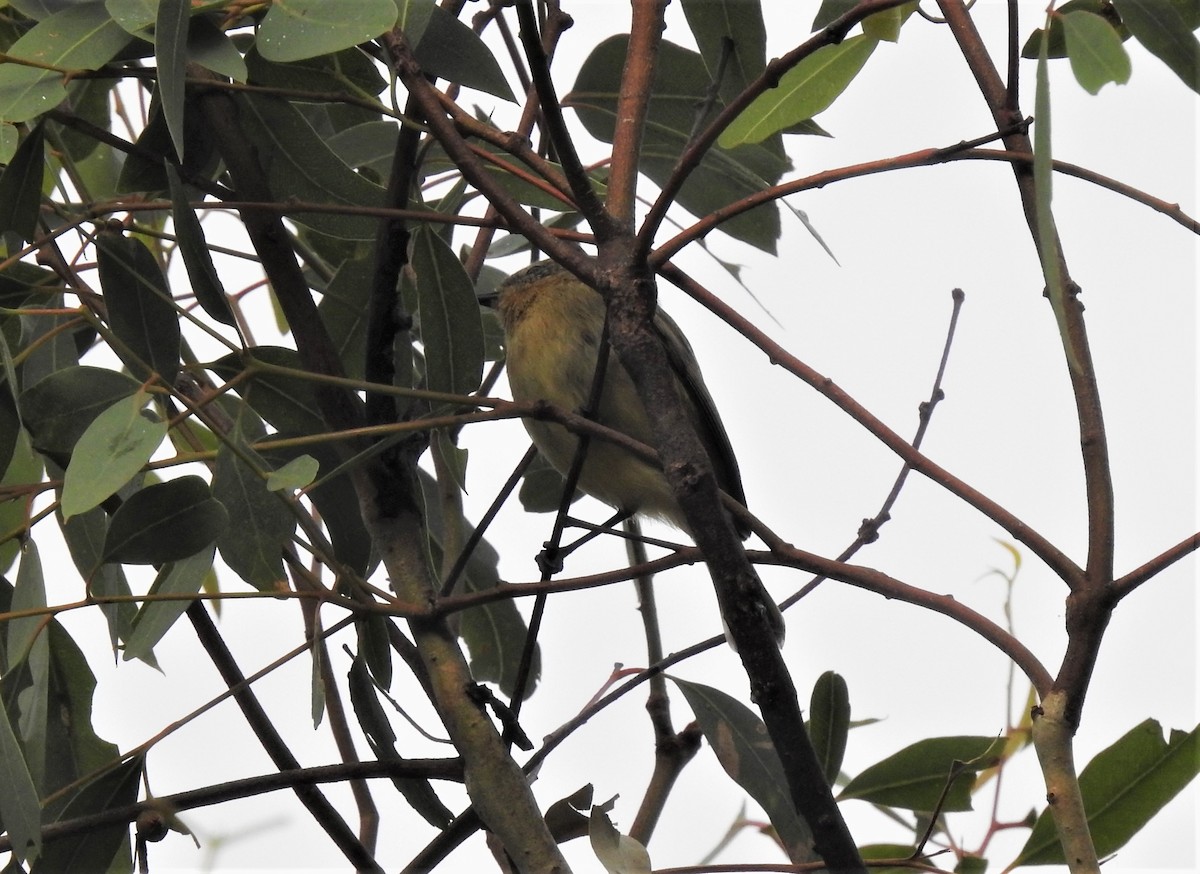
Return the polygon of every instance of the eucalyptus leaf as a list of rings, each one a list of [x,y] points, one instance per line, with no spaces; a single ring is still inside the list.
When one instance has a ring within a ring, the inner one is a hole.
[[[1096,94],[1102,86],[1110,82],[1124,85],[1129,79],[1132,69],[1130,60],[1115,29],[1101,16],[1088,12],[1079,11],[1068,14],[1062,17],[1065,42],[1073,73],[1081,86],[1091,94]]]
[[[148,486],[133,494],[114,514],[107,534],[103,555],[105,561],[133,564],[158,564],[183,559],[193,555],[213,542],[228,526],[229,516],[224,507],[213,498],[207,484],[197,476],[188,476],[162,483]]]
[[[166,436],[167,424],[144,411],[150,397],[142,390],[130,397],[117,402],[96,417],[79,439],[65,472],[61,503],[61,511],[65,520],[96,507],[132,480],[139,473]]]
[[[326,54],[367,42],[392,27],[396,20],[395,0],[356,0],[351,9],[347,9],[340,3],[330,3],[326,0],[274,0],[258,28],[256,46],[264,58],[279,62],[295,61]]]
[[[156,373],[163,385],[172,386],[180,366],[181,333],[178,314],[165,276],[156,258],[142,242],[114,231],[102,231],[97,237],[97,257],[100,280],[104,293],[109,325],[119,341],[115,350],[134,374],[145,379]]]
[[[812,118],[829,107],[840,96],[861,70],[879,42],[866,34],[849,38],[838,44],[824,46],[807,57],[782,76],[777,87],[763,93],[728,126],[718,139],[718,144],[726,148],[749,143],[756,143],[795,124]]]
[[[11,160],[0,176],[0,234],[13,231],[24,241],[32,241],[35,237],[40,209],[45,166],[43,125],[38,123],[21,142]]]
[[[111,17],[101,3],[76,3],[43,19],[6,50],[8,55],[63,70],[94,70],[111,60],[132,39]],[[0,119],[13,122],[24,121],[55,107],[67,96],[62,72],[10,63],[0,65]]]
[[[809,859],[812,855],[813,841],[810,827],[796,812],[789,789],[784,780],[782,764],[761,719],[733,697],[712,687],[671,677],[684,695],[717,759],[728,775],[763,808],[793,861]]]
[[[1200,770],[1200,727],[1188,732],[1173,730],[1165,740],[1162,727],[1156,720],[1146,719],[1093,758],[1079,775],[1079,786],[1089,827],[1098,855],[1106,858],[1119,850],[1194,779]],[[1015,864],[1028,865],[1065,864],[1050,811],[1045,809],[1039,817]]]
[[[1131,33],[1143,46],[1167,65],[1189,87],[1200,93],[1200,43],[1193,32],[1193,28],[1174,4],[1165,0],[1113,0],[1113,4]]]

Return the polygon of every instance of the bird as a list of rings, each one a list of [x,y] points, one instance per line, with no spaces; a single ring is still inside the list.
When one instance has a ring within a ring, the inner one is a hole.
[[[517,271],[500,284],[496,306],[505,337],[505,360],[511,392],[517,402],[546,401],[566,411],[579,411],[589,400],[605,322],[605,303],[600,293],[551,260],[543,260]],[[688,523],[661,468],[606,440],[590,439],[576,487],[619,511],[660,519],[689,534]],[[719,488],[742,504],[746,502],[738,465],[729,437],[703,380],[695,354],[676,322],[659,309],[653,322],[671,365],[674,387],[708,455]],[[642,402],[630,376],[615,354],[609,356],[594,420],[649,446],[655,446],[651,415]],[[580,438],[558,423],[525,417],[523,423],[540,454],[564,476],[572,464]],[[782,640],[783,616],[760,582],[760,597],[777,639]],[[741,539],[749,537],[749,527],[739,519],[733,521]]]

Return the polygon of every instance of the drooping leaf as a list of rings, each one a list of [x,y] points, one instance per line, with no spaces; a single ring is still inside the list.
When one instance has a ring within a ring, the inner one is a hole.
[[[8,537],[0,541],[0,572],[8,568],[17,554],[20,542],[31,511],[29,505],[32,499],[25,489],[16,488],[41,483],[43,468],[40,457],[31,449],[26,433],[20,432],[7,468],[0,482],[0,494],[6,493],[12,496],[8,500],[0,500],[0,533],[8,533]]]
[[[1144,47],[1161,60],[1189,87],[1200,93],[1200,42],[1176,5],[1166,0],[1113,0],[1113,4],[1131,33]]]
[[[1112,82],[1123,84],[1128,81],[1132,70],[1130,60],[1115,29],[1102,17],[1089,12],[1079,11],[1063,16],[1063,28],[1066,47],[1072,70],[1081,86],[1091,94],[1096,94],[1105,83]]]
[[[244,58],[232,41],[213,21],[206,17],[197,17],[192,20],[188,34],[187,51],[189,59],[210,70],[238,82],[245,82],[248,77],[248,70]]]
[[[74,448],[78,440],[98,415],[118,402],[133,395],[139,388],[139,382],[118,371],[84,365],[79,365],[51,373],[22,392],[20,398],[22,415],[35,447],[42,451],[67,456]]]
[[[271,97],[256,94],[241,96],[242,115],[257,147],[272,191],[290,198],[332,206],[375,207],[383,203],[383,189],[353,171],[336,156],[299,111],[290,103]],[[298,211],[290,214],[297,222],[316,231],[343,240],[374,240],[377,219],[371,217]]]
[[[242,578],[262,591],[270,591],[276,588],[284,578],[282,551],[296,527],[296,518],[277,494],[268,489],[262,473],[268,466],[253,450],[239,441],[235,444],[224,443],[218,452],[212,487],[213,495],[228,512],[230,524],[218,538],[217,546],[225,563]]]
[[[396,748],[396,736],[380,703],[376,688],[370,677],[364,660],[361,655],[352,662],[348,677],[351,701],[356,717],[376,757],[383,760],[404,761]],[[432,825],[440,829],[446,827],[454,816],[438,797],[428,779],[393,777],[393,783],[413,809]]]
[[[108,516],[102,508],[98,508],[61,521],[63,534],[73,561],[82,578],[90,580],[90,590],[98,598],[113,596],[130,596],[131,590],[121,565],[102,564],[102,551],[108,527]],[[129,602],[103,603],[100,608],[107,621],[111,645],[115,654],[119,641],[127,639],[137,607]]]
[[[153,28],[155,23],[158,4],[158,0],[104,0],[105,7],[112,19],[131,35],[149,37],[153,37]]]
[[[274,0],[258,29],[256,45],[263,57],[271,61],[288,62],[324,55],[367,42],[392,27],[396,20],[395,0],[357,0],[351,9],[344,8],[343,4],[331,4],[325,0]]]
[[[738,701],[725,693],[706,685],[685,681],[672,677],[684,695],[719,762],[728,775],[763,808],[793,861],[810,858],[814,841],[809,826],[796,812],[789,790],[783,778],[783,769],[777,753],[760,718]]]
[[[10,610],[15,611],[37,610],[47,606],[45,583],[38,551],[33,541],[27,541],[22,548],[22,558],[15,588],[12,594]],[[40,615],[10,619],[7,630],[6,669],[13,670],[28,657],[39,640],[46,645],[45,617]]]
[[[145,658],[151,655],[154,647],[187,609],[191,602],[182,597],[178,600],[153,600],[145,602],[134,617],[131,631],[125,642],[123,659]],[[211,571],[216,548],[210,545],[192,556],[164,565],[158,574],[148,593],[152,596],[181,596],[194,595],[199,591],[205,577]]]
[[[1051,17],[1047,50],[1047,57],[1051,59],[1068,57],[1063,22],[1067,15],[1078,11],[1089,12],[1103,17],[1114,29],[1122,41],[1129,39],[1131,34],[1118,15],[1109,0],[1070,0],[1055,9],[1059,14]],[[1022,48],[1021,54],[1023,58],[1036,60],[1039,55],[1043,31],[1042,27],[1033,31]]]
[[[515,694],[518,669],[528,629],[523,617],[512,602],[506,600],[468,609],[462,612],[459,619],[458,632],[468,647],[472,673],[477,680],[495,683],[509,697]],[[464,591],[479,591],[493,588],[501,583],[498,568],[499,554],[486,539],[478,544],[468,560],[458,585]],[[443,525],[435,480],[420,469],[418,473],[428,513],[427,519],[435,565],[441,562]],[[539,680],[541,664],[540,649],[535,649],[528,681],[524,691],[526,697],[532,694]],[[469,537],[474,529],[467,523],[462,535]]]
[[[809,729],[812,743],[822,766],[827,781],[831,786],[838,776],[846,747],[850,723],[850,706],[846,682],[841,676],[828,670],[818,678],[812,692],[809,719]]]
[[[367,325],[374,266],[373,257],[343,261],[328,285],[318,306],[318,310],[336,348],[346,377],[363,379],[365,368]]]
[[[616,798],[606,804],[592,806],[589,817],[589,839],[594,852],[608,874],[651,874],[651,859],[645,847],[632,837],[622,834],[616,829],[607,813]]]
[[[124,822],[117,822],[81,831],[46,843],[38,864],[33,870],[39,874],[57,872],[107,871],[120,850],[122,843],[128,844],[129,826]],[[144,765],[143,757],[139,754],[93,780],[72,796],[51,821],[61,821],[92,815],[131,804],[136,801]]]
[[[649,105],[640,168],[657,185],[665,184],[695,129],[715,115],[722,105],[719,100],[702,119],[697,108],[711,106],[705,97],[711,90],[710,77],[700,54],[665,40],[659,45],[659,57]],[[773,136],[756,145],[744,145],[732,150],[711,148],[679,192],[678,204],[696,216],[702,216],[776,183],[791,165],[783,152],[781,136]],[[573,108],[590,134],[611,144],[615,128],[616,103],[628,44],[627,35],[617,35],[601,42],[586,59],[570,93],[563,98],[563,105]],[[734,238],[773,253],[780,231],[779,211],[775,204],[768,204],[723,223],[721,229]]]
[[[73,115],[102,129],[106,126],[110,117],[110,99],[117,80],[113,79],[76,79],[67,86],[68,99]],[[65,150],[74,161],[81,162],[94,155],[101,142],[97,138],[85,132],[50,120],[50,129],[56,132]]]
[[[856,798],[883,805],[928,813],[934,811],[940,800],[942,812],[972,810],[970,794],[973,774],[992,764],[1003,748],[1003,739],[975,736],[932,737],[915,743],[867,768],[851,780],[838,796],[839,800]],[[947,783],[953,780],[943,799]]]
[[[20,860],[32,860],[38,858],[42,848],[40,829],[41,810],[37,793],[14,729],[15,722],[5,706],[4,702],[0,699],[0,809],[3,813],[4,826],[11,838],[13,855]]]
[[[476,89],[514,103],[515,97],[495,57],[480,37],[469,27],[431,0],[421,0],[429,4],[429,15],[414,51],[415,58],[425,71],[463,86]]]
[[[185,159],[184,117],[185,113],[185,70],[188,59],[188,34],[190,15],[190,0],[158,0],[154,36],[158,91],[167,126],[180,162]]]
[[[315,504],[329,532],[336,560],[356,573],[365,576],[372,562],[372,539],[363,523],[357,495],[351,481],[345,473],[324,479],[342,463],[336,452],[328,445],[284,448],[278,447],[261,453],[270,463],[283,466],[301,457],[312,457],[318,460],[320,484],[308,490],[307,495]],[[295,435],[284,431],[274,436],[281,441]]]
[[[483,347],[482,326],[473,284],[458,258],[441,238],[422,226],[413,237],[413,263],[417,276],[421,337],[425,351],[427,387],[433,391],[467,394],[479,387],[483,365]]]
[[[148,486],[133,494],[113,515],[107,535],[103,555],[105,561],[133,564],[158,564],[187,558],[215,541],[228,525],[228,514],[222,505],[212,497],[207,484],[199,477],[187,476],[163,483]]]
[[[1193,780],[1200,770],[1200,728],[1187,732],[1173,729],[1165,740],[1162,727],[1156,720],[1147,719],[1095,756],[1078,777],[1089,829],[1098,854],[1103,858],[1118,851]],[[1049,810],[1041,814],[1014,865],[1065,864]]]
[[[165,385],[172,386],[179,369],[181,336],[178,316],[165,275],[154,256],[142,242],[117,232],[103,231],[97,235],[97,260],[110,326],[120,343],[115,350],[121,356],[123,345],[128,351],[121,358],[135,375],[146,379],[155,372]]]
[[[45,164],[43,123],[34,127],[20,144],[11,160],[0,176],[0,234],[13,232],[24,241],[32,241],[35,237],[41,202]]]
[[[172,203],[172,212],[179,251],[182,256],[192,289],[201,308],[212,318],[221,323],[232,326],[236,323],[222,283],[213,263],[202,227],[194,211],[188,203],[187,192],[174,165],[167,162],[165,166]]]
[[[19,367],[20,384],[22,388],[29,387],[49,374],[75,366],[78,362],[79,351],[70,327],[72,315],[64,310],[65,305],[62,294],[56,291],[47,295],[37,294],[23,303],[23,309],[28,310],[20,315],[21,337],[20,343],[25,352],[24,362]]]
[[[759,143],[768,136],[798,123],[812,118],[829,107],[843,92],[858,74],[874,50],[878,40],[864,35],[849,38],[838,44],[822,47],[784,74],[777,87],[762,94],[734,120],[718,139],[718,145],[729,148],[748,143]]]
[[[367,97],[379,94],[388,85],[371,60],[358,49],[354,48],[288,63],[276,63],[265,58],[253,47],[246,55],[245,60],[250,80],[252,84],[310,91],[360,93]]]
[[[711,79],[719,82],[719,94],[727,102],[742,91],[764,71],[766,64],[766,32],[760,4],[728,0],[683,0],[682,7]]]
[[[237,391],[255,412],[277,429],[297,435],[317,433],[327,430],[314,393],[312,383],[298,376],[283,375],[259,370],[249,378],[238,382]],[[246,368],[253,371],[255,359],[277,366],[290,368],[302,373],[298,354],[293,350],[282,347],[259,346],[242,353],[231,353],[209,366],[212,371],[228,381],[240,376]]]
[[[117,402],[96,417],[79,439],[65,473],[61,502],[62,515],[67,519],[96,507],[132,480],[143,467],[167,434],[167,423],[146,413],[145,409],[150,397],[142,390]]]
[[[112,20],[102,3],[79,3],[68,6],[43,19],[9,48],[7,53],[15,57],[64,70],[94,70],[111,60],[130,40],[130,36]],[[11,63],[0,65],[0,119],[14,122],[27,120],[56,106],[67,97],[61,72]]]
[[[270,491],[292,491],[304,488],[315,480],[319,469],[319,462],[310,455],[301,455],[268,474],[266,481],[266,488]]]
[[[1069,366],[1074,371],[1078,372],[1082,366],[1067,321],[1067,294],[1063,279],[1058,238],[1052,208],[1053,173],[1051,107],[1048,60],[1048,28],[1044,33],[1038,61],[1035,83],[1035,120],[1033,141],[1034,151],[1033,172],[1035,188],[1035,209],[1037,224],[1038,247],[1047,295],[1056,319],[1060,337]]]

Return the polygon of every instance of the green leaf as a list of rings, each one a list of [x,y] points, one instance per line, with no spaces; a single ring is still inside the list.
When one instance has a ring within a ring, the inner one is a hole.
[[[827,782],[832,786],[839,774],[846,747],[850,723],[850,706],[846,682],[841,676],[828,670],[819,677],[813,689],[810,706],[809,729],[812,742]]]
[[[478,34],[447,11],[429,1],[430,14],[413,53],[423,70],[460,85],[478,90],[515,103],[515,97],[496,59]]]
[[[107,535],[103,555],[105,561],[133,564],[158,564],[187,558],[215,541],[228,525],[229,516],[223,506],[213,498],[206,483],[197,476],[187,476],[167,482],[148,486],[133,494],[113,515]]]
[[[11,56],[66,70],[94,70],[111,60],[130,40],[129,35],[111,18],[101,3],[73,4],[42,20],[7,50]],[[0,66],[0,119],[14,122],[27,120],[56,106],[67,97],[62,74],[54,71],[9,63]]]
[[[61,501],[61,511],[65,520],[96,507],[128,483],[139,473],[166,436],[167,424],[155,417],[150,417],[144,410],[150,396],[141,390],[129,398],[118,401],[98,416],[79,439],[65,473]]]
[[[493,682],[508,696],[515,696],[517,674],[528,630],[526,623],[512,601],[506,600],[468,609],[460,614],[458,632],[468,647],[472,674],[479,681]],[[468,559],[458,586],[469,592],[491,590],[501,584],[498,570],[499,554],[491,544],[482,539]],[[444,529],[436,483],[432,476],[419,469],[418,474],[428,515],[427,519],[431,551],[435,566],[441,563]],[[541,668],[540,650],[536,647],[524,696],[529,697],[536,688]],[[469,538],[475,529],[463,520],[463,537]]]
[[[430,390],[468,395],[479,387],[483,368],[483,340],[480,307],[475,295],[473,284],[456,255],[437,234],[422,225],[413,236],[413,263],[417,276],[421,338],[424,346],[427,367],[426,380]]]
[[[152,38],[159,0],[103,0],[106,9],[114,21],[130,34],[145,38]]]
[[[381,206],[384,198],[383,189],[352,170],[337,157],[293,104],[272,97],[241,94],[242,117],[260,150],[260,159],[266,170],[270,187],[276,193],[296,200],[358,208]],[[378,219],[367,216],[293,212],[289,217],[313,230],[344,240],[373,240]]]
[[[588,831],[590,843],[594,852],[608,874],[651,874],[652,870],[651,859],[645,847],[631,836],[621,834],[614,826],[607,814],[616,798],[604,805],[594,805],[590,810]]]
[[[1102,17],[1089,12],[1079,11],[1062,16],[1066,48],[1073,72],[1080,85],[1091,94],[1096,94],[1105,83],[1112,82],[1123,84],[1127,82],[1131,73],[1130,60],[1115,29]]]
[[[256,371],[250,378],[238,380],[237,391],[252,409],[278,430],[300,435],[319,433],[327,430],[314,394],[312,382],[298,376],[282,375],[270,372]],[[259,346],[245,352],[231,353],[209,366],[212,371],[228,381],[239,376],[247,369],[253,371],[255,359],[274,365],[302,371],[298,355],[295,350],[282,347]]]
[[[242,55],[229,37],[213,21],[206,17],[193,18],[188,34],[187,51],[189,59],[206,68],[238,82],[246,82],[248,75],[247,65]]]
[[[239,441],[235,444],[225,443],[219,448],[212,486],[213,495],[227,510],[230,524],[218,538],[217,545],[223,560],[240,577],[262,591],[274,591],[284,578],[282,549],[289,542],[296,525],[296,518],[278,494],[268,490],[262,471],[268,466],[253,450]]]
[[[855,798],[882,805],[929,813],[936,810],[949,779],[954,779],[939,809],[944,812],[971,810],[971,778],[974,773],[992,764],[1003,748],[1003,739],[977,736],[927,738],[915,743],[869,767],[851,780],[838,796],[839,801]]]
[[[372,540],[363,523],[357,495],[349,477],[344,475],[329,476],[342,462],[330,445],[278,448],[261,452],[272,464],[284,465],[305,453],[317,459],[320,465],[319,476],[322,481],[306,493],[316,506],[329,533],[335,559],[349,569],[365,577],[372,562]],[[276,437],[282,440],[295,435],[280,431]]]
[[[374,273],[374,257],[368,257],[343,261],[323,293],[318,309],[337,351],[346,377],[362,379],[365,373],[366,343],[370,296]]]
[[[39,799],[9,714],[3,700],[0,700],[0,810],[3,814],[3,824],[11,839],[13,856],[19,860],[35,860],[42,850],[40,828],[41,809]]]
[[[902,26],[917,9],[918,2],[911,2],[900,6],[878,12],[868,16],[862,21],[863,33],[868,37],[879,41],[898,42]]]
[[[47,842],[35,871],[40,874],[107,871],[124,843],[128,843],[129,823],[117,822],[81,831],[67,837]],[[138,755],[97,777],[76,793],[51,821],[55,822],[98,814],[134,803],[137,799],[144,763],[143,757]]]
[[[284,64],[267,60],[254,47],[246,54],[245,61],[252,84],[282,88],[335,93],[343,91],[368,97],[377,95],[387,86],[387,82],[379,73],[373,62],[360,49],[354,48]]]
[[[685,681],[671,677],[683,693],[715,755],[727,774],[763,808],[792,859],[808,858],[812,851],[812,834],[806,822],[796,813],[790,792],[783,778],[782,764],[761,720],[744,705],[727,694],[709,686]]]
[[[151,655],[154,647],[187,609],[191,602],[184,597],[177,600],[158,600],[145,602],[134,617],[131,632],[125,642],[123,659],[146,658]],[[163,596],[172,595],[183,596],[196,595],[212,567],[216,549],[211,545],[192,556],[163,565],[147,594]]]
[[[35,237],[40,210],[45,165],[43,123],[34,127],[20,144],[8,165],[0,176],[0,234],[11,231],[16,233],[24,241],[32,241]]]
[[[178,247],[183,259],[193,291],[200,306],[214,320],[232,326],[237,324],[208,249],[203,229],[194,211],[188,203],[187,192],[174,165],[166,161],[164,166],[169,184],[173,216]]]
[[[302,455],[290,461],[280,468],[269,473],[266,482],[266,488],[271,492],[284,491],[292,491],[304,488],[312,483],[316,478],[319,468],[319,462],[310,455]]]
[[[263,57],[276,62],[289,62],[327,54],[371,40],[393,26],[396,20],[395,0],[358,0],[333,4],[325,0],[274,0],[258,29],[256,45]]]
[[[720,71],[719,90],[721,98],[727,102],[742,91],[764,71],[766,64],[766,34],[761,5],[740,0],[683,0],[682,8],[710,78],[716,80]]]
[[[82,579],[90,579],[90,591],[99,598],[131,595],[131,590],[121,565],[102,564],[102,550],[108,527],[108,515],[101,507],[76,516],[64,521],[59,513],[60,524],[72,559]],[[109,634],[114,653],[119,641],[127,639],[137,607],[131,602],[101,604],[100,608],[108,623]]]
[[[709,105],[705,98],[711,89],[711,81],[701,55],[665,40],[660,44],[639,169],[660,187],[671,176],[678,159],[697,125],[706,120],[697,117],[697,107]],[[776,135],[757,145],[744,145],[732,150],[711,148],[679,192],[678,204],[695,215],[703,216],[778,182],[790,164],[783,152],[781,136]],[[586,59],[570,93],[563,100],[563,105],[573,108],[590,134],[611,144],[615,128],[616,105],[628,43],[628,35],[617,35],[601,42]],[[720,225],[729,236],[773,253],[781,229],[777,204],[767,204]],[[713,113],[723,105],[718,101]]]
[[[188,34],[190,14],[190,0],[159,0],[154,30],[158,91],[166,121],[179,160],[183,162],[185,155],[184,117],[185,113],[185,70],[188,59]]]
[[[1078,11],[1089,12],[1103,17],[1115,30],[1123,42],[1130,37],[1130,33],[1118,16],[1109,0],[1069,0],[1069,2],[1055,8],[1058,14],[1051,17],[1047,53],[1048,58],[1053,59],[1067,57],[1066,41],[1063,26],[1063,21],[1067,15]],[[1038,28],[1033,31],[1022,48],[1021,55],[1024,59],[1038,59],[1044,28]]]
[[[23,420],[35,447],[41,451],[66,457],[74,448],[78,440],[100,413],[138,391],[141,383],[118,371],[83,365],[78,365],[53,372],[23,391],[19,397]]]
[[[853,9],[858,5],[857,0],[823,0],[810,27],[814,32],[823,28]]]
[[[1200,43],[1176,6],[1169,0],[1112,0],[1124,23],[1133,35],[1144,47],[1161,60],[1189,87],[1200,92]]]
[[[1082,365],[1068,330],[1066,309],[1067,303],[1061,267],[1058,239],[1052,208],[1053,173],[1051,111],[1048,59],[1048,30],[1045,30],[1038,61],[1035,85],[1035,119],[1033,143],[1034,149],[1033,173],[1035,188],[1035,209],[1037,225],[1038,247],[1048,297],[1055,316],[1061,340],[1070,369],[1078,372]]]
[[[396,736],[379,701],[375,686],[371,680],[364,660],[361,654],[353,660],[349,673],[349,688],[352,706],[360,726],[377,758],[383,760],[404,761],[395,746]],[[413,809],[432,825],[443,830],[454,816],[441,801],[427,779],[393,777],[393,783]]]
[[[144,379],[156,373],[164,385],[172,386],[179,369],[181,337],[179,318],[166,278],[155,257],[143,243],[117,232],[103,231],[97,235],[97,260],[110,328],[127,351],[123,353],[119,345],[115,350],[134,374]]]
[[[25,526],[28,522],[28,500],[26,490],[13,487],[34,485],[41,482],[43,470],[40,458],[32,449],[24,432],[19,432],[12,456],[0,482],[0,494],[14,495],[8,500],[0,501],[0,532],[12,532],[8,538],[0,542],[0,571],[8,568],[18,552],[19,536],[25,534]]]
[[[861,35],[844,40],[839,44],[822,47],[784,74],[776,88],[762,94],[734,120],[718,139],[718,144],[727,149],[747,143],[759,143],[767,137],[792,125],[811,118],[828,108],[858,74],[874,50],[878,40]]]
[[[23,554],[10,607],[10,611],[36,610],[47,606],[45,583],[38,551],[32,540],[28,540],[22,547]],[[45,617],[40,615],[11,619],[7,627],[6,671],[15,669],[25,661],[39,641],[45,646]]]
[[[1200,770],[1200,728],[1187,732],[1173,729],[1166,740],[1159,721],[1148,718],[1097,755],[1081,772],[1079,782],[1088,824],[1098,854],[1103,858],[1118,851],[1193,780]],[[1025,845],[1013,865],[1064,864],[1061,847],[1048,808],[1039,817]]]
[[[65,306],[61,292],[53,292],[49,294],[37,294],[24,304],[34,310],[45,308],[59,311],[52,315],[35,315],[31,313],[23,313],[20,318],[21,332],[21,346],[28,352],[20,368],[20,383],[22,388],[29,387],[49,374],[78,364],[78,350],[75,337],[70,329],[71,315],[63,310]]]

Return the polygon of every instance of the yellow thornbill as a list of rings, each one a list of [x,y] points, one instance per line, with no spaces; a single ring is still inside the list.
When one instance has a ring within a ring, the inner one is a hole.
[[[579,410],[589,401],[605,318],[605,305],[601,295],[552,261],[542,261],[516,272],[499,287],[498,309],[506,339],[506,364],[513,398],[524,403],[543,399],[567,411]],[[619,510],[661,519],[686,532],[689,528],[663,471],[608,441],[591,439],[577,485],[582,491]],[[745,501],[739,470],[726,431],[703,381],[693,351],[677,325],[660,310],[654,320],[673,370],[675,387],[711,461],[719,487],[744,505]],[[656,446],[649,412],[645,409],[630,376],[614,354],[609,356],[596,421],[650,446]],[[526,418],[524,424],[537,448],[550,464],[565,474],[575,455],[578,438],[560,425]],[[765,588],[759,595],[778,639],[782,640],[783,618]],[[750,534],[744,524],[737,527],[743,539]]]

